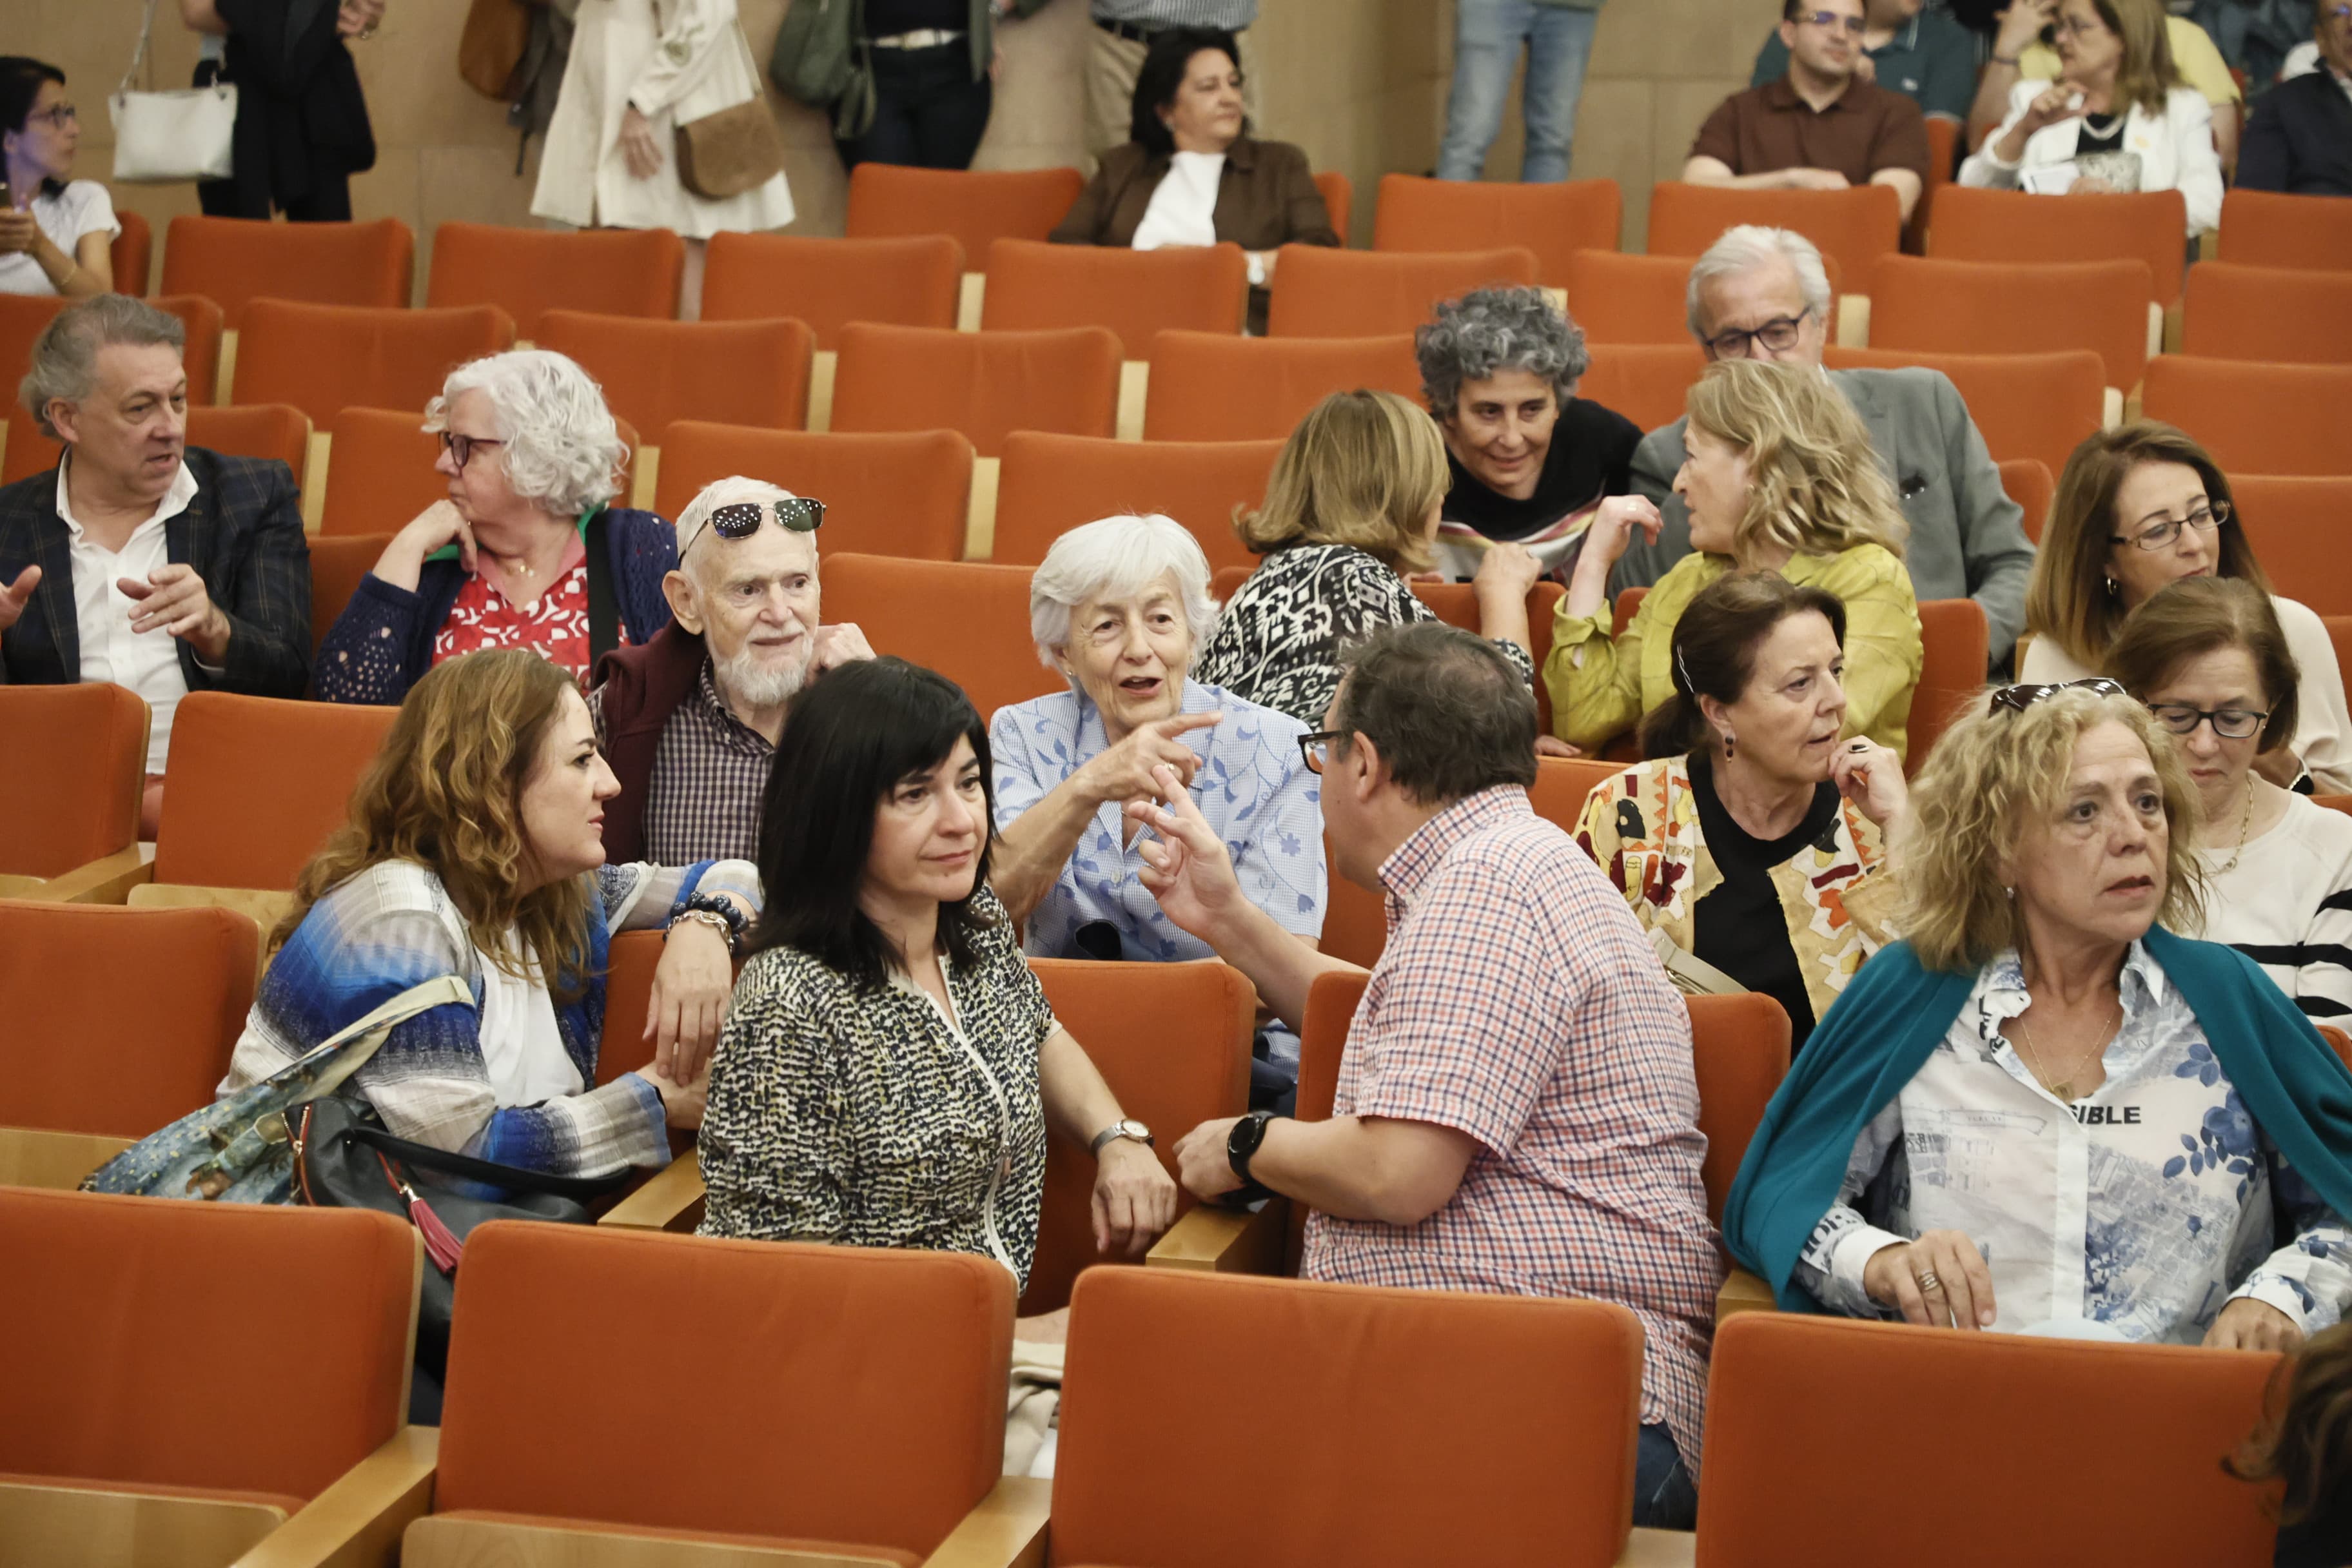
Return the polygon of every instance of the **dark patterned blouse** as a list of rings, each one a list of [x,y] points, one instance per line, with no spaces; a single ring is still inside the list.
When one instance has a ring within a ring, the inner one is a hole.
[[[1350,545],[1296,545],[1267,556],[1228,601],[1190,674],[1192,680],[1223,688],[1233,695],[1292,716],[1319,731],[1339,685],[1340,652],[1346,646],[1389,626],[1414,624],[1436,618],[1396,572],[1370,554]],[[1533,668],[1528,650],[1499,640],[1495,645],[1532,686]]]
[[[973,905],[994,918],[975,963],[959,972],[940,957],[961,1027],[905,975],[878,992],[857,989],[845,975],[797,948],[769,949],[750,960],[738,982],[713,1063],[698,1158],[709,1195],[701,1235],[962,1252],[998,1258],[1024,1288],[1036,1245],[1046,1147],[1039,1075],[1040,1047],[1058,1025],[993,893],[983,888]]]

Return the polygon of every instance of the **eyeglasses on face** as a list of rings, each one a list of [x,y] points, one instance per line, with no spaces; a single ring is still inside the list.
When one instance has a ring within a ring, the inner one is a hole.
[[[1751,344],[1760,343],[1768,352],[1783,353],[1793,347],[1798,341],[1802,324],[1810,316],[1811,308],[1807,306],[1796,317],[1777,317],[1750,331],[1732,330],[1718,333],[1707,341],[1717,359],[1736,359],[1751,357]]]
[[[1324,773],[1328,763],[1330,744],[1346,737],[1349,731],[1328,731],[1315,732],[1299,737],[1298,742],[1304,764],[1309,773],[1319,775]]]
[[[439,433],[444,451],[449,455],[456,468],[461,472],[466,468],[474,452],[479,448],[502,446],[507,443],[500,439],[471,437],[446,429]]]
[[[1828,30],[1842,30],[1857,38],[1865,32],[1865,19],[1860,16],[1842,16],[1837,13],[1824,10],[1809,13],[1800,13],[1793,20],[1801,25],[1811,25]]]
[[[2111,534],[2111,542],[2129,543],[2143,551],[2158,551],[2172,545],[2179,537],[2184,529],[2193,529],[2201,533],[2213,533],[2231,518],[2231,508],[2226,500],[2197,505],[2187,518],[2177,520],[2168,517],[2134,535]]]
[[[2186,737],[2193,734],[2201,723],[2210,721],[2217,736],[2235,740],[2248,739],[2259,733],[2269,716],[2267,711],[2231,708],[2206,710],[2184,704],[2151,703],[2148,710],[2164,728],[2174,734]]]
[[[1991,692],[1988,714],[1996,714],[2004,710],[2022,713],[2037,702],[2059,692],[2070,689],[2086,689],[2102,695],[2121,696],[2127,694],[2121,684],[2108,678],[2096,677],[2060,683],[2042,683],[2012,685]]]
[[[2080,20],[2071,19],[2062,16],[2053,20],[2050,29],[2053,37],[2094,37],[2107,30],[2103,21],[2095,17]]]
[[[75,104],[61,100],[47,109],[30,111],[26,117],[27,126],[33,121],[47,120],[54,129],[62,130],[67,124],[78,122],[78,111]]]

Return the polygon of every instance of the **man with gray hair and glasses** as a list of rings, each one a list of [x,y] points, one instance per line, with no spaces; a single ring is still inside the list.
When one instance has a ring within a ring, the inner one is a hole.
[[[2024,620],[2023,601],[2035,552],[2022,531],[2022,510],[2004,494],[1997,467],[1955,385],[1937,370],[1910,367],[1823,372],[1865,421],[1875,452],[1894,480],[1910,531],[1906,558],[1917,600],[1973,597],[1987,616],[1990,665],[2005,668]],[[1728,230],[1693,265],[1686,299],[1688,327],[1709,360],[1751,357],[1822,369],[1832,299],[1819,249],[1792,230],[1743,225]],[[1646,435],[1632,460],[1633,487],[1658,505],[1664,523],[1654,543],[1635,534],[1611,577],[1611,592],[1652,584],[1690,551],[1686,509],[1672,489],[1685,456],[1683,419]]]
[[[185,331],[179,319],[121,294],[102,294],[66,308],[38,336],[18,395],[42,434],[64,444],[58,466],[0,489],[0,684],[114,683],[135,692],[151,710],[142,837],[153,837],[175,706],[189,691],[208,689],[299,699],[309,682],[311,642],[309,558],[297,484],[285,462],[223,455],[186,445],[188,384],[182,358]]]

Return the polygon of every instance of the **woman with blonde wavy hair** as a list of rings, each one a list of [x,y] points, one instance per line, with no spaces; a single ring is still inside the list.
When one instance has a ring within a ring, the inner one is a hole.
[[[1636,526],[1654,543],[1661,524],[1657,513],[1603,507],[1594,519],[1559,610],[1545,671],[1558,737],[1587,751],[1599,751],[1679,689],[1671,667],[1674,627],[1701,589],[1730,571],[1766,570],[1833,595],[1845,606],[1846,710],[1843,731],[1904,754],[1910,700],[1922,664],[1922,639],[1912,584],[1901,557],[1908,529],[1860,416],[1817,369],[1751,360],[1713,362],[1687,395],[1686,458],[1674,485],[1688,509],[1691,549],[1646,595],[1624,632],[1613,635],[1608,578]]]
[[[482,1160],[554,1175],[597,1176],[668,1161],[667,1128],[699,1124],[706,1073],[731,983],[730,947],[761,902],[756,869],[746,861],[715,861],[681,868],[604,863],[602,812],[619,786],[596,749],[587,707],[568,673],[528,649],[473,653],[436,668],[415,685],[352,797],[350,819],[304,868],[222,1093],[264,1079],[404,990],[444,975],[458,975],[474,994],[471,1005],[440,1006],[398,1026],[344,1088],[369,1101],[394,1136]],[[599,1087],[595,1077],[605,1002],[604,966],[611,934],[641,928],[667,931],[644,1033],[656,1043],[651,1064]]]
[[[2168,731],[2114,680],[1996,689],[1947,732],[1913,785],[1911,816],[1894,846],[1906,899],[1895,922],[1906,937],[1871,957],[1832,1007],[1768,1108],[1724,1210],[1723,1235],[1735,1258],[1772,1283],[1782,1307],[1934,1326],[2284,1351],[2352,1306],[2352,1075],[2291,1001],[2243,953],[2173,933],[2200,921],[2197,795]]]
[[[1428,571],[1450,478],[1444,445],[1435,422],[1410,401],[1391,392],[1359,390],[1329,395],[1300,421],[1276,461],[1263,506],[1235,519],[1235,532],[1264,562],[1227,603],[1200,652],[1196,678],[1318,728],[1338,688],[1340,648],[1385,626],[1432,620],[1435,616],[1407,586],[1408,575]],[[1486,551],[1474,579],[1482,632],[1533,683],[1526,597],[1541,573],[1536,558],[1520,544],[1500,543]]]

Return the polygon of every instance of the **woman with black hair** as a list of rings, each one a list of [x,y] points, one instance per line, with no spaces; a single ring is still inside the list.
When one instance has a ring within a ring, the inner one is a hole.
[[[112,291],[110,241],[121,232],[106,185],[97,181],[70,178],[80,131],[76,107],[65,95],[65,73],[50,64],[26,57],[0,56],[0,292],[82,298]]]
[[[1237,44],[1230,32],[1175,28],[1154,40],[1137,77],[1129,142],[1105,153],[1094,177],[1050,238],[1064,243],[1152,248],[1234,243],[1249,253],[1251,331],[1261,331],[1276,248],[1290,242],[1337,247],[1341,243],[1302,150],[1291,143],[1258,141],[1248,134]]]
[[[708,1194],[703,1235],[966,1252],[997,1258],[1025,1287],[1036,1244],[1049,1124],[1098,1160],[1092,1205],[1098,1250],[1139,1257],[1175,1217],[1176,1188],[1080,1046],[1057,1024],[988,879],[992,820],[987,728],[961,689],[941,676],[894,658],[842,667],[796,698],[777,749],[760,832],[760,873],[774,895],[752,931],[713,1067],[698,1158]]]

